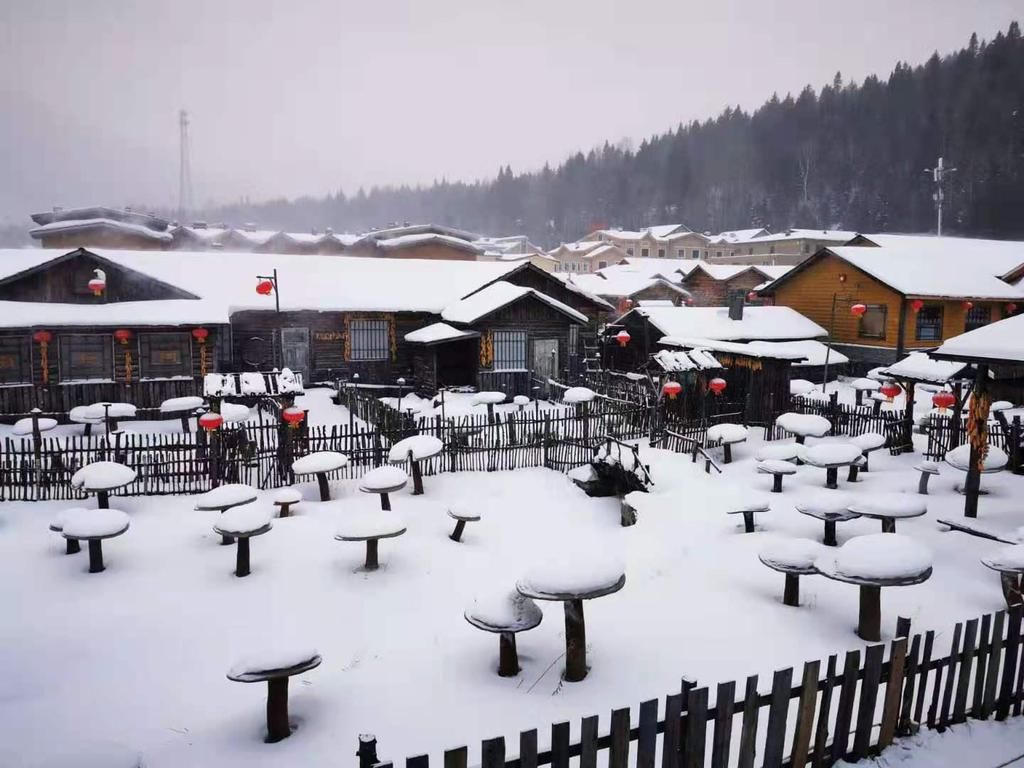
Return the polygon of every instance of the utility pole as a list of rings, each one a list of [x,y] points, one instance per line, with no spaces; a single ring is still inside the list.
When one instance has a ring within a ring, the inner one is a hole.
[[[179,218],[184,225],[187,210],[192,210],[192,186],[190,156],[190,144],[188,128],[190,123],[187,111],[182,108],[179,113],[180,147],[179,172]]]
[[[936,168],[926,168],[923,172],[932,174],[933,182],[935,186],[935,191],[933,195],[937,210],[937,236],[942,237],[942,222],[944,195],[943,184],[946,176],[956,171],[956,168],[948,168],[944,166],[944,158],[940,156],[937,161]]]

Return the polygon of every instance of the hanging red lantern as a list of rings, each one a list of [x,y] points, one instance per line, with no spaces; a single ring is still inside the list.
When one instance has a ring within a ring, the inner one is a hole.
[[[47,330],[38,330],[33,336],[34,341],[35,341],[41,345],[46,345],[52,341],[52,333]]]
[[[962,302],[962,306],[965,312],[969,312],[974,306],[974,303],[969,300]]]
[[[916,299],[911,302],[911,306],[912,310],[916,313],[920,311],[924,306],[924,301],[920,299]]]
[[[101,296],[106,288],[106,281],[98,276],[88,281],[88,287],[94,296]]]
[[[273,282],[270,280],[262,280],[257,283],[256,289],[257,293],[261,295],[270,295],[273,291]]]
[[[860,318],[866,313],[867,309],[866,304],[858,303],[851,306],[851,314],[856,317]]]
[[[293,429],[297,429],[305,417],[303,410],[295,406],[291,406],[282,410],[282,419]]]
[[[117,329],[113,334],[114,339],[118,341],[121,345],[126,345],[132,336],[132,332],[127,329]]]
[[[207,328],[199,327],[192,330],[192,335],[198,342],[200,346],[200,375],[205,378],[207,371],[206,339],[208,338],[209,332]]]
[[[632,307],[633,301],[627,297],[623,297],[618,300],[617,305],[617,312],[620,316],[625,314],[629,312]]]
[[[199,425],[208,432],[211,432],[221,427],[224,422],[223,416],[219,413],[213,412],[208,412],[201,415],[198,420]]]
[[[955,397],[951,392],[943,390],[933,395],[932,399],[932,403],[934,407],[938,408],[941,413],[945,413],[950,408],[955,405]]]
[[[673,380],[668,380],[663,386],[663,393],[670,399],[675,399],[678,394],[682,391],[682,387],[680,383]]]
[[[887,382],[880,387],[880,392],[887,397],[889,402],[891,402],[903,391],[898,385],[893,382]]]
[[[629,343],[631,336],[626,329],[622,329],[614,337],[621,347],[625,347]]]
[[[206,328],[199,327],[192,330],[192,335],[198,342],[202,343],[208,338],[209,332]]]
[[[48,344],[52,341],[53,335],[49,330],[39,330],[34,333],[33,338],[40,346],[40,358],[41,378],[44,385],[48,384],[49,374],[48,349]]]
[[[753,302],[758,299],[758,292],[751,290],[753,291],[748,292],[746,296],[747,301]]]
[[[1011,315],[1016,312],[1018,307],[1017,304],[1011,302],[1005,305],[1005,311],[1007,315]]]
[[[716,378],[711,379],[708,385],[710,390],[717,396],[720,396],[724,392],[727,387],[727,383],[724,379],[716,377]]]

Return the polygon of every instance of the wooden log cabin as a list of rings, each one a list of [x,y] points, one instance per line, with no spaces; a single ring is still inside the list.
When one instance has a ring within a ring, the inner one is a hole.
[[[759,291],[779,305],[791,307],[830,331],[836,348],[848,355],[859,370],[894,363],[909,352],[933,349],[949,338],[1019,312],[1024,306],[1024,243],[945,237],[882,235],[857,236],[846,246],[825,248]],[[857,315],[851,311],[854,305],[863,305],[864,313]]]
[[[427,395],[442,386],[465,385],[517,394],[532,394],[532,378],[558,377],[579,364],[582,335],[596,333],[593,317],[610,310],[608,303],[567,284],[529,263],[432,261],[261,254],[123,251],[79,248],[69,252],[24,249],[0,252],[0,414],[17,415],[36,407],[56,414],[100,400],[130,401],[141,407],[155,407],[165,398],[198,393],[205,372],[263,370],[288,366],[311,384],[359,376],[360,382],[390,384],[402,376]],[[259,282],[272,282],[268,294],[256,292]]]

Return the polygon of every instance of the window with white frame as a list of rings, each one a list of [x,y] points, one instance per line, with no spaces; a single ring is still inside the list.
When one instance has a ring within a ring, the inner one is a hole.
[[[493,369],[496,371],[527,370],[527,335],[525,331],[493,331]]]
[[[695,259],[699,259],[700,257],[700,253],[699,249],[693,249],[692,254],[692,258]]]
[[[666,250],[663,248],[659,248],[658,251],[658,258],[665,258],[666,254]]]
[[[685,250],[684,248],[680,248],[678,249],[677,250],[677,257],[680,258],[685,258]]]
[[[356,319],[350,322],[350,339],[351,361],[365,361],[386,360],[390,357],[389,340],[389,324],[387,320]]]
[[[644,258],[648,258],[649,256],[649,249],[645,247],[641,249],[641,257]]]

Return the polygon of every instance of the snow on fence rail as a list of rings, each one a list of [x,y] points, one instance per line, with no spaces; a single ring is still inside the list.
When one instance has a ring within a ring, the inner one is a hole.
[[[479,754],[470,755],[466,746],[449,749],[433,764],[456,768],[478,763],[484,768],[569,768],[571,759],[577,767],[653,768],[660,753],[660,768],[702,766],[752,768],[756,763],[771,768],[831,765],[841,759],[855,761],[878,753],[899,736],[911,734],[920,727],[939,729],[971,719],[1004,718],[1021,715],[1024,698],[1024,667],[1021,605],[955,625],[949,654],[942,656],[934,630],[908,638],[909,620],[901,620],[898,637],[887,646],[880,644],[819,660],[806,662],[797,676],[793,667],[776,671],[766,693],[757,674],[747,678],[742,688],[735,682],[720,683],[712,689],[684,679],[680,692],[640,703],[634,719],[629,708],[614,709],[605,728],[597,715],[582,718],[578,740],[572,740],[570,722],[552,724],[547,745],[536,729],[524,731],[509,745],[503,736],[482,741]],[[394,768],[392,761],[378,762],[376,741],[363,735],[359,746],[360,768]],[[406,768],[430,768],[429,754],[407,757]]]

